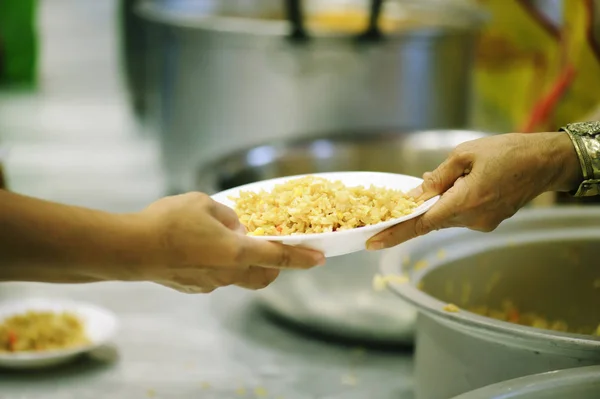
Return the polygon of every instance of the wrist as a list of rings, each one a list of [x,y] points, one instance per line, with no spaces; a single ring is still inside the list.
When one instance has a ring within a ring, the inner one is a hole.
[[[89,264],[91,268],[90,273],[94,277],[104,281],[147,281],[146,271],[157,259],[155,254],[157,247],[156,241],[151,229],[148,229],[142,215],[135,214],[109,214],[106,219],[106,225],[98,233],[103,235],[100,242],[104,255],[99,254],[96,258],[97,262],[90,258]]]
[[[547,142],[547,146],[548,152],[545,156],[548,170],[552,172],[553,177],[547,191],[553,191],[568,192],[577,189],[583,178],[579,156],[572,140],[568,134],[564,132],[553,132],[551,133],[543,133]]]

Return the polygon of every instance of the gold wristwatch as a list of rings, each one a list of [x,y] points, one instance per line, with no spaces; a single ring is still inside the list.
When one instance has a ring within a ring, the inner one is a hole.
[[[600,196],[600,121],[594,122],[581,122],[568,124],[559,130],[566,132],[572,141],[578,156],[583,174],[583,180],[576,191],[572,193],[575,197]]]

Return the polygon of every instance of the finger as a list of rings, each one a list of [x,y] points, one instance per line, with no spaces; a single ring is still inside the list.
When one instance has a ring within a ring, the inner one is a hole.
[[[379,250],[389,248],[400,244],[414,238],[428,233],[435,230],[452,227],[460,227],[461,223],[458,219],[460,206],[463,202],[465,194],[464,190],[448,190],[434,206],[423,215],[401,223],[386,230],[371,238],[367,243],[367,250]]]
[[[164,286],[172,289],[182,293],[191,294],[199,294],[210,293],[218,287],[210,286],[204,286],[186,285],[174,283],[160,283]]]
[[[271,268],[284,269],[306,269],[325,264],[325,259],[322,253],[316,251],[303,248],[284,245],[277,243],[265,241],[246,236],[241,237],[241,247],[237,261],[242,265],[254,265]]]
[[[448,190],[453,186],[457,179],[466,174],[470,171],[472,162],[470,157],[462,155],[452,155],[441,164],[432,172],[428,172],[424,174],[421,186],[413,190],[412,196],[418,200],[427,200],[438,195],[442,194]]]
[[[240,234],[245,235],[246,235],[248,231],[246,227],[242,224],[240,223],[238,227],[233,231],[235,231]]]
[[[237,215],[234,210],[218,202],[214,201],[214,203],[211,208],[211,213],[217,220],[228,228],[232,230],[241,232],[243,230],[245,235],[245,228],[241,224]]]
[[[273,282],[278,276],[280,271],[276,269],[272,269],[255,266],[251,266],[244,274],[240,280],[234,284],[247,289],[256,290],[263,289]]]

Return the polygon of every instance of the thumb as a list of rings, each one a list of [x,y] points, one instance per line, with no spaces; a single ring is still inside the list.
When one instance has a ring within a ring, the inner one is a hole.
[[[222,224],[231,230],[245,234],[247,229],[243,226],[240,222],[236,212],[232,209],[218,202],[214,201],[213,205],[211,209],[211,214]]]
[[[409,192],[409,195],[416,199],[425,201],[431,198],[444,193],[452,187],[458,178],[470,172],[472,161],[470,158],[462,155],[451,155],[432,172],[428,172],[423,175],[423,183],[418,187]]]
[[[398,224],[378,234],[370,239],[367,243],[367,250],[379,250],[393,247],[409,240],[439,229],[460,226],[456,220],[458,213],[458,208],[466,195],[465,190],[452,188],[445,193],[435,205],[424,214],[420,216]]]

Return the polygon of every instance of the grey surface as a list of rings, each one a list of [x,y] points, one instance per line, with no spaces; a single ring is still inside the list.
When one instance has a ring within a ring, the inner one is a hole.
[[[105,306],[117,314],[122,325],[113,347],[97,352],[94,357],[61,369],[36,373],[18,373],[0,370],[0,399],[28,399],[147,398],[153,396],[159,398],[345,398],[411,398],[411,357],[408,353],[384,351],[357,352],[353,347],[324,342],[274,324],[255,309],[252,293],[229,288],[206,296],[189,296],[148,284],[111,284],[60,286],[25,284],[0,284],[0,300],[13,298],[17,295],[38,296],[64,296]],[[12,149],[6,168],[10,187],[15,191],[48,199],[115,211],[130,211],[139,209],[164,193],[164,184],[157,145],[130,116],[117,69],[114,19],[117,2],[105,0],[54,0],[41,2],[41,24],[44,34],[42,68],[43,88],[39,93],[0,93],[0,144]],[[265,388],[267,396],[251,392],[256,387]],[[236,392],[240,385],[246,389],[246,395]],[[203,382],[212,386],[203,390]]]
[[[354,254],[331,258],[326,267],[312,269],[303,273],[299,271],[285,271],[273,284],[257,293],[257,298],[263,306],[278,315],[308,329],[338,337],[377,343],[413,345],[416,309],[388,291],[378,292],[373,289],[372,282],[378,266],[379,254],[365,251]]]
[[[399,273],[403,268],[401,258],[408,252],[412,261],[403,267],[410,273],[410,284],[394,285],[393,289],[404,299],[418,308],[415,360],[415,392],[418,399],[443,399],[491,384],[536,373],[589,365],[600,365],[600,337],[590,335],[600,322],[600,292],[593,284],[600,276],[597,259],[597,250],[600,243],[600,207],[558,207],[554,209],[538,209],[522,210],[492,233],[486,234],[460,229],[440,231],[407,243],[403,252],[389,251],[382,257],[382,270],[386,273]],[[534,312],[553,321],[562,320],[573,330],[584,329],[581,334],[565,333],[523,326],[477,315],[468,311],[450,312],[443,310],[448,302],[464,309],[486,305],[493,309],[500,309],[503,300],[511,300],[521,313]],[[439,383],[430,384],[432,378]],[[413,268],[418,263],[423,267]]]
[[[55,399],[78,398],[147,398],[154,389],[157,398],[205,398],[264,397],[253,393],[254,389],[264,389],[269,394],[264,398],[365,398],[369,394],[377,398],[412,398],[409,374],[412,365],[409,357],[393,352],[364,352],[353,347],[329,344],[296,334],[271,323],[256,308],[246,293],[235,289],[217,291],[214,295],[194,296],[181,294],[150,284],[128,285],[115,283],[69,287],[31,286],[21,295],[62,296],[103,305],[118,314],[122,325],[113,346],[101,350],[89,360],[84,360],[69,367],[38,373],[20,373],[0,371],[0,398],[48,398]],[[13,298],[20,287],[1,287],[0,298]],[[239,395],[238,388],[245,388],[247,395]],[[207,390],[202,386],[207,383],[211,385]]]

